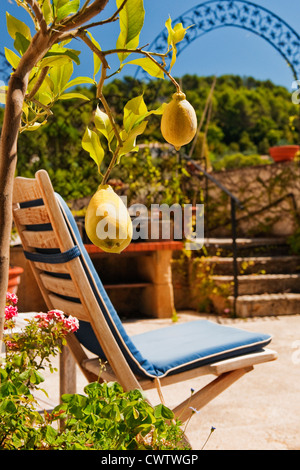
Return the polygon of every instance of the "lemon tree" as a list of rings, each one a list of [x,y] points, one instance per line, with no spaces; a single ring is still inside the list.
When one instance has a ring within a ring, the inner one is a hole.
[[[6,17],[8,31],[13,40],[14,50],[5,47],[5,57],[12,67],[12,71],[8,85],[0,88],[0,102],[6,105],[1,133],[0,154],[0,254],[2,266],[0,272],[0,343],[2,339],[4,311],[8,279],[10,239],[12,220],[11,208],[13,184],[17,160],[17,147],[18,137],[21,132],[33,131],[47,124],[47,119],[51,115],[53,106],[57,101],[76,98],[84,100],[89,99],[84,95],[72,91],[73,86],[81,84],[95,84],[98,103],[95,113],[94,128],[85,130],[82,140],[82,145],[96,163],[96,170],[99,174],[99,184],[105,186],[113,167],[119,164],[128,153],[138,151],[136,139],[144,132],[149,114],[155,112],[163,115],[163,108],[153,111],[148,111],[142,96],[135,97],[124,106],[122,127],[117,126],[115,117],[103,93],[103,86],[110,68],[109,59],[113,54],[119,57],[119,66],[115,73],[130,65],[142,67],[150,76],[162,79],[167,78],[171,80],[178,93],[182,90],[165,65],[166,54],[172,54],[172,67],[176,59],[176,44],[183,39],[186,30],[181,24],[173,25],[169,17],[166,23],[168,35],[165,53],[158,53],[145,50],[139,43],[140,34],[143,26],[145,14],[143,0],[116,0],[115,12],[109,18],[105,17],[105,8],[110,0],[15,0],[16,4],[28,12],[28,25],[8,13]],[[85,43],[94,58],[93,77],[82,77],[72,78],[73,70],[80,62],[80,52],[71,46],[74,38]],[[113,48],[105,51],[90,32],[96,28],[102,28],[106,23],[119,22],[119,33]],[[103,138],[108,146],[110,155],[106,156],[103,147]]]

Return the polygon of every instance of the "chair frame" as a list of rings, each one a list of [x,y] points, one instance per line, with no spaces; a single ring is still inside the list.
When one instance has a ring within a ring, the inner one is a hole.
[[[208,374],[213,375],[213,380],[201,389],[194,393],[173,409],[174,415],[184,422],[193,414],[191,407],[199,409],[205,406],[213,399],[248,372],[257,364],[275,360],[278,356],[275,351],[268,349],[255,353],[247,354],[235,358],[224,360],[176,374],[154,379],[145,379],[134,374],[127,362],[108,325],[97,301],[79,258],[77,257],[64,264],[54,265],[28,260],[37,283],[48,309],[60,309],[66,314],[72,315],[81,320],[90,322],[98,341],[104,352],[108,362],[103,371],[98,359],[90,358],[73,333],[67,337],[68,347],[88,382],[97,380],[108,381],[113,380],[119,382],[124,390],[140,389],[145,391],[156,387],[161,401],[164,402],[162,391],[162,387]],[[34,252],[34,247],[47,248],[58,248],[64,252],[74,247],[73,241],[56,198],[48,173],[44,170],[39,170],[33,179],[19,177],[15,178],[13,197],[13,216],[24,250]],[[60,362],[60,393],[75,393],[74,384],[68,382],[68,371],[72,369],[72,362],[65,349]],[[51,223],[53,232],[30,232],[25,229],[27,224]],[[68,295],[75,293],[82,303],[78,306],[53,294],[53,292]],[[18,203],[43,198],[44,206],[21,208]],[[44,270],[49,272],[53,271],[70,274],[71,279],[56,279],[44,273]]]

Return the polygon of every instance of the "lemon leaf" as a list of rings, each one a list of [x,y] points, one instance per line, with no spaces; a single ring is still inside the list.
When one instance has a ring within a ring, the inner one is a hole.
[[[100,58],[96,55],[98,54],[93,53],[94,68],[94,72],[93,77],[95,80],[95,77],[99,71],[100,70],[101,62]],[[101,48],[98,42],[97,42],[89,31],[87,31],[87,33],[89,36],[93,44],[100,50],[101,50]]]
[[[147,112],[147,108],[143,98],[143,94],[134,98],[127,102],[124,108],[124,112],[123,123],[125,130],[127,133],[132,129],[135,124],[141,117],[146,116]]]
[[[17,68],[19,63],[21,59],[20,57],[15,54],[12,50],[8,49],[5,46],[5,57],[6,59],[10,64],[13,68],[14,69],[16,69]]]
[[[165,25],[168,31],[168,40],[167,38],[168,48],[170,48],[171,46],[172,52],[172,57],[169,70],[170,72],[172,68],[176,61],[177,50],[176,45],[178,42],[182,41],[186,33],[187,29],[188,29],[192,26],[189,26],[186,28],[183,27],[182,23],[177,23],[172,29],[172,24],[170,16],[169,18],[166,22]]]
[[[102,146],[98,135],[93,131],[88,128],[87,128],[84,134],[82,141],[82,145],[83,149],[87,151],[90,155],[90,156],[95,162],[97,164],[99,173],[100,173],[100,167],[104,157],[104,150]]]
[[[89,98],[84,95],[80,93],[73,92],[71,93],[65,93],[61,95],[60,95],[58,99],[63,100],[73,99],[75,98],[82,99],[88,101],[89,101]]]
[[[110,144],[114,137],[114,132],[113,127],[109,118],[107,114],[102,111],[101,111],[99,107],[97,107],[95,114],[95,118],[94,120],[96,129],[104,135],[108,142]]]
[[[73,14],[77,12],[79,8],[80,4],[80,0],[72,0],[70,1],[59,8],[58,7],[57,13],[56,20],[59,21],[65,18],[71,14]]]
[[[23,22],[6,12],[6,16],[7,28],[9,35],[14,39],[16,38],[16,34],[17,32],[21,34],[26,38],[26,39],[31,40],[31,32],[29,27]]]
[[[147,57],[146,58],[136,59],[129,62],[127,62],[123,65],[132,64],[137,65],[141,67],[150,75],[157,78],[164,78],[164,73],[163,71],[157,64]]]
[[[119,13],[120,22],[120,33],[116,45],[116,49],[134,49],[138,46],[139,42],[139,38],[140,32],[143,26],[145,13],[143,5],[143,0],[127,0],[126,4],[122,8]],[[120,52],[118,55],[121,64],[130,53]],[[116,0],[117,8],[118,8],[123,4],[123,0]]]
[[[69,82],[63,87],[63,91],[74,86],[84,84],[84,83],[95,84],[95,81],[89,77],[77,77],[75,78]]]
[[[50,71],[50,79],[52,80],[53,84],[53,90],[54,94],[61,94],[61,93],[65,88],[68,83],[68,82],[72,75],[73,71],[73,65],[71,61],[70,60],[66,62],[68,63],[63,62],[60,67],[58,62],[58,66],[53,66]],[[60,57],[59,60],[64,58]],[[58,60],[58,58],[55,59]]]
[[[53,21],[52,8],[50,1],[51,0],[43,0],[41,7],[43,15],[47,24],[51,23]]]
[[[16,32],[16,37],[14,42],[14,46],[17,51],[22,55],[24,54],[29,46],[30,42],[27,38],[20,33],[18,32]]]
[[[122,140],[123,140],[123,146],[122,146],[118,155],[118,159],[117,163],[119,163],[122,156],[133,151],[137,151],[138,150],[138,146],[136,146],[136,140],[137,136],[143,133],[146,127],[147,123],[147,121],[143,121],[137,126],[128,133],[124,130],[122,131],[120,135]]]

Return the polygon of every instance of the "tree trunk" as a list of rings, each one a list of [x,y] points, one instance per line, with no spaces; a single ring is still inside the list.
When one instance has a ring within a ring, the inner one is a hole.
[[[48,43],[48,37],[43,36],[40,31],[34,37],[28,49],[22,58],[17,69],[11,76],[8,87],[5,110],[0,143],[0,350],[2,342],[7,287],[8,285],[9,263],[10,244],[12,221],[12,200],[13,186],[17,160],[17,144],[21,120],[23,103],[28,84],[28,79],[31,71],[34,66],[45,54],[49,48]]]

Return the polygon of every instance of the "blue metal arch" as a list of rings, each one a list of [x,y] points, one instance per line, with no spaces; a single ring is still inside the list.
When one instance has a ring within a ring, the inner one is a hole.
[[[185,12],[172,22],[173,24],[182,23],[184,27],[194,25],[187,30],[185,37],[177,46],[177,56],[192,42],[196,39],[211,31],[224,27],[235,27],[244,29],[252,32],[265,40],[277,50],[289,65],[296,80],[300,78],[300,37],[298,33],[282,19],[270,11],[264,8],[246,0],[210,0],[202,3]],[[166,29],[161,32],[149,46],[149,50],[162,53],[166,51],[167,37]],[[146,79],[147,73],[139,69],[136,74],[136,78],[139,75]],[[168,56],[166,60],[166,65],[168,66],[172,56]]]

